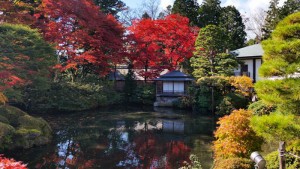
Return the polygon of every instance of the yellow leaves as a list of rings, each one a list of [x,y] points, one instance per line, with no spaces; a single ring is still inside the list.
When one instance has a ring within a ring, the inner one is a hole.
[[[231,85],[235,87],[237,92],[238,92],[244,96],[250,96],[251,90],[254,86],[252,82],[252,79],[250,77],[244,76],[234,76],[230,77],[230,81],[229,79]]]
[[[6,96],[1,92],[0,93],[0,104],[4,105],[8,100]]]

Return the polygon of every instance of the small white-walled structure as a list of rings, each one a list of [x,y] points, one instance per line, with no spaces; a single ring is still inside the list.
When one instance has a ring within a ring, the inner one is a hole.
[[[232,53],[235,55],[236,55],[237,59],[245,63],[243,65],[239,65],[239,68],[235,70],[234,71],[235,75],[238,76],[244,75],[248,76],[253,79],[253,82],[260,80],[258,70],[262,63],[262,56],[264,52],[263,51],[261,44],[257,44],[249,46],[243,48],[237,49],[231,52]]]

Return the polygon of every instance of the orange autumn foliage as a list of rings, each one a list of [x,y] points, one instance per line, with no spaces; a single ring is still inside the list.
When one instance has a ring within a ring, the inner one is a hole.
[[[229,80],[230,84],[236,88],[236,91],[244,96],[250,96],[251,94],[251,90],[254,86],[252,82],[252,79],[250,77],[246,76],[231,76]]]
[[[258,137],[255,133],[250,127],[250,119],[252,114],[251,111],[241,109],[239,110],[235,110],[229,115],[223,117],[216,123],[220,125],[214,134],[216,141],[213,142],[213,149],[215,154],[215,158],[221,158],[225,159],[228,158],[237,157],[248,158],[251,152],[260,150],[262,142],[262,138]]]
[[[0,105],[3,104],[5,104],[8,100],[6,96],[1,92],[0,93]]]

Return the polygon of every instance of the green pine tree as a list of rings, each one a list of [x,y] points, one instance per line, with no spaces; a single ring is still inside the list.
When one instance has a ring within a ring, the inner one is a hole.
[[[200,30],[195,44],[195,48],[196,50],[193,57],[191,59],[191,65],[193,69],[193,75],[197,78],[208,76],[225,75],[231,75],[234,68],[238,66],[238,63],[235,57],[229,54],[225,53],[226,47],[224,41],[227,41],[228,37],[224,34],[222,29],[217,26],[213,25],[208,25]]]
[[[267,15],[265,19],[265,24],[262,29],[263,33],[263,37],[261,38],[265,39],[269,38],[272,32],[275,28],[277,24],[280,20],[280,8],[278,6],[279,0],[271,0],[269,8],[267,12]]]
[[[103,13],[115,15],[113,16],[117,17],[118,12],[119,12],[125,9],[126,4],[120,0],[94,0],[94,3],[99,6],[100,6],[100,9]]]
[[[188,18],[189,18],[191,25],[197,25],[198,21],[197,19],[199,6],[196,0],[175,0],[172,10],[172,13],[175,14],[181,14],[179,15],[184,16]]]
[[[220,4],[221,4],[220,0],[204,0],[198,11],[198,15],[199,21],[198,26],[202,28],[210,24],[217,25],[219,24],[219,21],[221,13],[221,8]]]
[[[300,73],[300,12],[290,15],[289,15],[289,16],[279,23],[269,39],[262,42],[264,53],[263,58],[264,62],[260,68],[259,72],[262,77],[268,77],[277,76],[281,78],[277,80],[264,80],[260,81],[255,85],[258,95],[264,102],[275,105],[277,106],[279,110],[285,113],[289,112],[294,113],[300,113],[300,77],[292,77]]]
[[[284,4],[280,10],[280,18],[282,19],[289,15],[293,13],[299,12],[300,10],[300,0],[287,0]]]
[[[226,44],[226,48],[230,50],[232,50],[240,48],[244,46],[246,39],[245,24],[244,26],[243,20],[241,16],[239,11],[233,6],[229,6],[222,8],[221,13],[221,15],[219,21],[219,27],[223,29],[223,31],[228,37],[227,41],[225,42]]]
[[[131,103],[132,103],[136,100],[135,96],[136,98],[136,91],[137,85],[135,80],[135,76],[133,71],[132,68],[133,68],[132,64],[129,64],[128,68],[128,72],[125,77],[125,84],[123,89],[124,95],[124,102]]]

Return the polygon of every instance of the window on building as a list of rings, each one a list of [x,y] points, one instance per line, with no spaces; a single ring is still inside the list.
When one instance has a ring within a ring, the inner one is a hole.
[[[163,92],[166,93],[174,93],[172,94],[176,93],[174,94],[184,93],[184,82],[163,82]]]
[[[174,82],[174,93],[184,93],[184,82]]]
[[[166,93],[173,93],[173,82],[163,82],[163,92]]]

